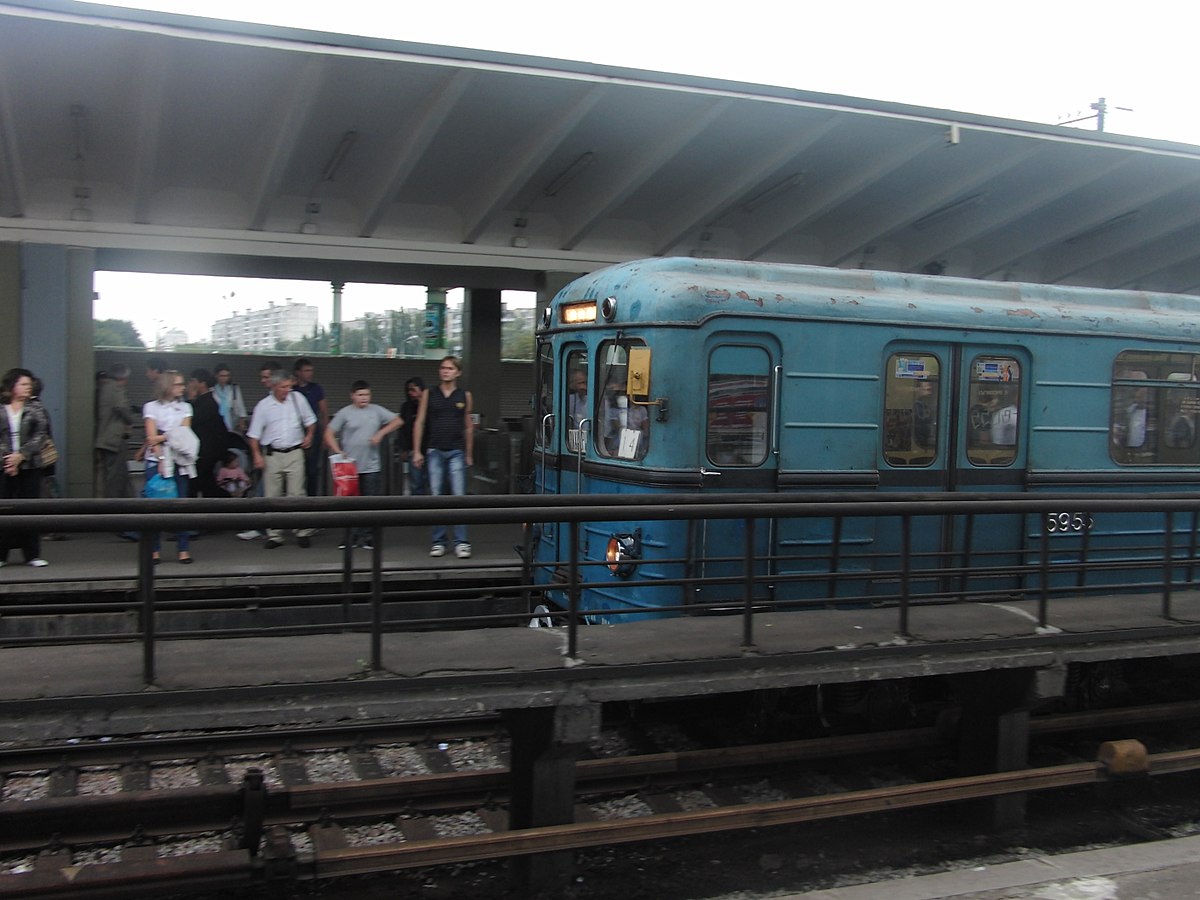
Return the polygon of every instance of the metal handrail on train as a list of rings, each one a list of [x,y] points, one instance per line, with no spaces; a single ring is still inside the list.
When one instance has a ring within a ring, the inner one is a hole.
[[[589,618],[579,605],[582,591],[601,584],[620,587],[600,561],[580,559],[579,528],[587,523],[722,519],[742,520],[744,537],[742,551],[721,561],[742,560],[742,575],[711,578],[688,572],[674,582],[686,589],[713,583],[739,588],[743,648],[753,648],[755,614],[807,605],[799,602],[766,603],[756,589],[764,581],[829,580],[829,604],[880,604],[879,598],[835,596],[836,584],[863,577],[861,571],[846,572],[842,565],[855,554],[845,547],[843,522],[853,518],[895,518],[901,523],[899,549],[890,565],[873,573],[897,587],[886,603],[897,608],[899,635],[909,635],[909,614],[915,604],[961,602],[993,598],[994,592],[971,589],[970,578],[1025,578],[1033,588],[1023,590],[1038,600],[1038,625],[1048,627],[1051,594],[1081,595],[1090,591],[1161,591],[1161,618],[1171,620],[1173,592],[1195,585],[1200,529],[1200,497],[1190,493],[1154,494],[938,494],[823,493],[806,494],[536,495],[498,495],[457,497],[257,498],[238,501],[234,510],[228,500],[114,500],[80,499],[14,500],[0,503],[0,539],[15,531],[76,533],[138,531],[138,577],[144,682],[155,681],[156,593],[152,548],[157,531],[242,529],[248,526],[280,528],[374,528],[376,536],[370,569],[370,668],[382,671],[382,634],[398,626],[384,624],[383,528],[434,525],[449,517],[465,525],[563,523],[570,533],[568,558],[551,563],[566,572],[565,585],[523,585],[532,606],[554,589],[566,595],[567,656],[577,657],[579,631]],[[758,520],[822,517],[833,521],[827,571],[765,576],[756,570]],[[1065,509],[1072,518],[1101,513],[1150,514],[1163,517],[1157,539],[1109,547],[1109,556],[1098,559],[1086,528],[1077,529],[1069,543],[1054,544],[1052,523],[1061,521]],[[994,562],[971,545],[981,516],[1035,516],[1027,548],[1003,551],[1019,560]],[[916,553],[913,548],[914,519],[949,516],[962,522],[962,545],[946,551]],[[655,614],[734,612],[727,602],[715,605],[689,604],[654,609]],[[1088,584],[1089,572],[1135,572],[1133,580]],[[652,611],[632,608],[621,614],[632,622]],[[914,591],[917,580],[938,583],[937,590]],[[424,626],[452,620],[424,619]],[[343,590],[350,592],[350,578],[343,577]]]

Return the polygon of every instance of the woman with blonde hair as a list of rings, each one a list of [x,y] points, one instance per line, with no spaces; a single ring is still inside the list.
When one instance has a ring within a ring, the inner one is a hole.
[[[158,376],[155,385],[156,399],[143,405],[143,418],[146,438],[144,447],[145,475],[147,484],[156,474],[176,483],[176,497],[189,497],[188,465],[194,469],[194,460],[187,465],[177,458],[168,443],[171,431],[182,426],[190,429],[193,411],[191,405],[182,399],[187,385],[185,378],[178,370],[167,370]],[[178,562],[190,565],[194,561],[189,551],[189,533],[181,530],[177,535]],[[156,565],[160,557],[160,546],[156,540],[153,556]]]
[[[49,436],[49,415],[34,393],[35,378],[29,370],[14,367],[8,371],[0,382],[0,400],[6,413],[4,427],[0,427],[0,457],[4,461],[0,479],[0,495],[5,499],[40,499],[43,474],[42,454]],[[0,565],[6,565],[9,549],[21,548],[25,563],[34,567],[43,567],[49,564],[40,555],[40,536],[35,532],[11,532],[0,537]]]

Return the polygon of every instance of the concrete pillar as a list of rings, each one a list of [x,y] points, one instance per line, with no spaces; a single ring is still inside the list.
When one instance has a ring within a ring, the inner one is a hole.
[[[42,399],[50,414],[55,441],[60,453],[56,477],[64,496],[92,496],[92,450],[94,417],[93,322],[95,251],[87,248],[71,248],[58,245],[23,244],[20,251],[19,359],[12,363],[32,370],[44,383]]]
[[[21,277],[20,244],[12,242],[0,243],[0,373],[18,364],[20,359],[21,341],[20,313],[21,297]]]
[[[545,709],[521,709],[504,711],[511,738],[511,786],[509,826],[513,830],[572,823],[574,819],[574,801],[577,760],[600,729],[600,704],[580,703]],[[530,894],[560,890],[571,882],[574,857],[570,850],[513,859],[513,872],[516,884]]]
[[[501,355],[501,291],[493,289],[466,289],[464,298],[463,319],[463,354],[466,370],[464,382],[473,395],[474,411],[479,414],[480,425],[485,428],[500,428],[501,393],[500,388],[502,380]]]
[[[1029,705],[1034,695],[1035,672],[1027,670],[1007,670],[954,675],[955,689],[961,700],[962,708],[959,730],[959,764],[961,775],[984,774],[1023,769],[1028,765],[1029,723]],[[994,798],[988,802],[985,814],[994,830],[1002,831],[1020,827],[1025,822],[1026,794],[1017,794]]]
[[[333,305],[332,321],[330,326],[331,332],[331,355],[338,356],[342,354],[342,298],[344,286],[344,282],[331,282]]]

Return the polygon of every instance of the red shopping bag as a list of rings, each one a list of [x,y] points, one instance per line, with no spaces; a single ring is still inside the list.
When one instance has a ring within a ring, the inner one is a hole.
[[[341,497],[354,497],[360,495],[359,481],[357,467],[354,460],[346,457],[331,457],[331,463],[334,492],[334,496]]]

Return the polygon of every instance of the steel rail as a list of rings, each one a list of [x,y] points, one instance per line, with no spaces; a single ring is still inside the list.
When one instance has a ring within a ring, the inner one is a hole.
[[[828,796],[788,800],[591,823],[579,823],[481,835],[356,848],[315,849],[310,876],[320,878],[377,873],[402,869],[552,852],[818,821],[827,819],[935,805],[1106,782],[1110,778],[1103,763],[1091,762],[861,791]],[[1173,774],[1200,769],[1200,749],[1150,756],[1150,774]]]
[[[147,833],[170,834],[172,828],[195,832],[221,827],[240,811],[241,789],[237,784],[158,791],[138,791],[86,797],[63,797],[0,804],[0,843],[9,848],[35,845],[55,834],[74,841],[118,839],[140,825]],[[688,782],[700,774],[867,754],[929,748],[944,744],[944,736],[934,727],[761,744],[577,761],[577,783],[582,787],[644,786],[645,780]],[[496,769],[274,787],[266,792],[265,822],[280,825],[319,813],[341,816],[393,811],[397,802],[425,809],[456,809],[504,798],[508,789],[509,769]],[[1030,721],[1031,733],[1050,734],[1170,720],[1200,715],[1200,701],[1041,717]],[[281,739],[288,749],[330,749],[332,738],[354,738],[349,747],[367,735],[373,740],[422,732],[424,727],[402,728],[383,726],[376,729],[329,729],[311,735],[299,730],[232,738],[229,744],[218,747],[221,755],[279,751]],[[214,758],[220,737],[165,738],[170,754],[201,752],[192,758]],[[124,760],[170,759],[150,740],[124,743]],[[466,721],[449,725],[430,722],[440,736],[477,736],[485,722]],[[95,758],[108,764],[119,758],[120,747]],[[85,832],[71,831],[71,821],[104,828]],[[20,765],[25,758],[13,750],[12,761]],[[51,758],[53,750],[44,750],[38,756]],[[188,819],[181,818],[180,807],[186,808]]]
[[[323,878],[370,874],[404,869],[664,839],[814,821],[1100,783],[1113,779],[1103,762],[1089,762],[805,798],[591,823],[576,823],[465,837],[415,841],[361,848],[329,847],[316,842],[310,859],[298,860],[285,849],[286,877]],[[53,867],[52,859],[32,872],[0,878],[0,897],[30,897],[125,896],[186,885],[242,884],[263,876],[263,866],[270,868],[275,852],[269,839],[263,859],[244,852],[148,861],[134,860],[90,867],[86,878],[77,878],[74,866]],[[1147,756],[1149,775],[1176,774],[1200,769],[1200,750],[1193,749]],[[321,804],[321,790],[302,791],[315,806]],[[474,773],[477,778],[492,777],[499,773]],[[668,758],[687,754],[663,754]]]

